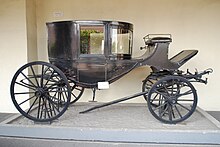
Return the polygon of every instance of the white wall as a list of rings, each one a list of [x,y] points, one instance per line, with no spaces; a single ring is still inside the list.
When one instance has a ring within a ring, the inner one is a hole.
[[[26,0],[26,17],[27,33],[27,44],[28,58],[28,62],[37,60],[38,58],[37,51],[38,53],[37,48],[37,31],[36,14],[36,4],[35,0]]]
[[[220,71],[220,65],[216,62],[219,62],[220,50],[219,39],[220,41],[220,18],[220,0],[147,0],[110,0],[46,0],[37,0],[38,49],[38,54],[39,60],[44,60],[48,61],[47,57],[46,30],[45,23],[49,21],[68,20],[84,20],[88,19],[115,20],[119,20],[131,22],[134,24],[134,56],[138,56],[144,52],[139,50],[139,47],[143,45],[142,37],[149,33],[171,33],[173,37],[173,42],[170,47],[169,55],[172,56],[182,50],[187,48],[199,50],[199,54],[183,66],[182,69],[186,70],[188,68],[193,69],[203,70],[210,67],[214,68],[214,73],[209,76],[209,81],[208,86],[196,84],[199,97],[199,106],[206,110],[220,110],[220,100],[218,94],[218,86]],[[141,82],[149,73],[149,68],[142,67],[133,71],[118,81],[112,84],[110,89],[106,91],[97,92],[97,101],[107,101],[141,91]],[[86,101],[91,98],[91,91],[87,91],[87,93],[83,95],[82,100]],[[134,102],[144,102],[142,96]],[[53,16],[57,11],[61,14],[59,17]]]
[[[0,111],[3,112],[15,112],[15,108],[13,104],[12,103],[10,95],[10,83],[13,76],[15,72],[19,67],[27,62],[27,40],[26,33],[27,35],[26,28],[26,17],[25,0],[0,0],[0,68],[0,104]]]
[[[37,60],[38,56],[37,55],[37,36],[36,17],[35,0],[0,0],[0,59],[0,63],[1,67],[0,80],[1,81],[0,88],[0,112],[17,112],[12,102],[10,94],[10,84],[13,76],[17,70],[19,68],[23,65],[30,61]]]

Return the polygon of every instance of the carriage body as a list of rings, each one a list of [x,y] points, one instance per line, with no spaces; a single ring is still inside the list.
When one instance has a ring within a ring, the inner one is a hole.
[[[83,87],[88,88],[92,88],[96,87],[98,82],[102,82],[107,81],[111,83],[135,67],[137,61],[131,59],[132,52],[133,34],[133,25],[129,23],[122,22],[106,21],[66,21],[64,22],[57,22],[47,23],[48,33],[48,51],[49,61],[56,66],[62,70],[69,79],[77,83]]]

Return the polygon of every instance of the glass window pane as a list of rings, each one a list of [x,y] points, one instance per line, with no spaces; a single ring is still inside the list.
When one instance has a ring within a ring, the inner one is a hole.
[[[104,26],[81,26],[80,29],[80,53],[83,54],[104,54]]]
[[[132,42],[132,32],[130,30],[124,29],[112,29],[112,53],[115,54],[131,54]]]

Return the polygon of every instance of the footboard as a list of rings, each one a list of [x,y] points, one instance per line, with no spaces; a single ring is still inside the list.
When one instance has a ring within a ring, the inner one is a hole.
[[[182,51],[168,60],[172,61],[171,62],[178,64],[178,66],[181,66],[193,57],[198,53],[198,50],[184,50]]]

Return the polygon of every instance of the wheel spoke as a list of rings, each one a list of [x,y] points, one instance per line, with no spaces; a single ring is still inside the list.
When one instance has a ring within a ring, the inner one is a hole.
[[[62,93],[63,91],[65,95],[65,97],[68,97],[67,92],[69,91],[65,90],[64,86],[62,89],[63,89]]]
[[[51,75],[49,77],[46,82],[43,86],[45,88],[48,83],[53,75],[54,75],[54,70]]]
[[[35,104],[35,102],[36,102],[38,98],[36,97],[34,101],[27,112],[28,115],[29,113]]]
[[[177,96],[180,92],[180,89],[182,88],[178,87],[177,88],[177,92],[175,93],[175,97],[179,97]]]
[[[178,94],[177,97],[179,97],[191,94],[193,93],[192,90],[189,90],[181,94]]]
[[[39,87],[39,85],[38,81],[36,77],[36,75],[34,71],[32,66],[30,66],[31,70],[36,82],[38,87]]]
[[[58,104],[59,104],[59,92],[58,94],[58,98],[55,96],[57,95],[51,96],[46,95],[46,97],[47,97],[50,102],[51,100],[51,103]]]
[[[174,88],[174,80],[172,80],[172,84],[171,91],[171,95],[173,95],[173,94],[174,90],[173,92]]]
[[[183,108],[189,111],[191,110],[189,109],[185,106],[177,102],[176,104],[177,104]]]
[[[72,92],[71,91],[71,95],[75,97],[73,98],[77,98],[77,96]]]
[[[49,119],[50,117],[51,119],[47,106],[47,101],[44,97],[45,101],[44,105],[45,109],[45,119],[46,117],[46,113]]]
[[[19,85],[30,89],[35,90],[36,87],[33,86],[25,83],[26,84],[16,82],[15,83]]]
[[[14,93],[15,95],[26,94],[34,94],[36,92],[17,92],[19,93]]]
[[[154,109],[152,110],[154,111],[158,109],[159,109],[169,103],[167,102],[163,103],[162,105],[160,105]]]
[[[58,98],[55,97],[57,93],[52,97],[53,96],[48,96],[47,94],[48,100],[48,101],[53,107],[54,108],[59,112],[60,112],[59,107],[57,108],[55,105],[56,103],[54,103],[53,99],[57,100],[57,105],[59,106],[59,103]],[[52,100],[51,101],[51,99],[52,99]],[[55,112],[55,111],[54,110],[54,112]]]
[[[54,108],[52,109],[51,104],[48,99],[48,104],[50,112],[51,117],[53,117],[53,114]]]
[[[161,105],[163,101],[163,96],[161,95],[159,95],[159,105]],[[162,99],[162,100],[161,101],[161,99]]]
[[[160,92],[157,90],[155,90],[155,92],[163,96],[163,97],[167,97],[166,93]]]
[[[57,85],[60,83],[56,82],[58,83],[55,83],[46,88],[46,90],[53,88],[54,89],[61,87]]]
[[[37,96],[35,96],[35,95],[31,97],[18,104],[19,106],[28,101]]]
[[[159,94],[157,93],[151,100],[151,102],[155,101],[159,101],[156,99]],[[161,96],[161,95],[160,94],[160,96]]]
[[[39,119],[40,112],[41,100],[43,98],[39,97],[38,107],[37,118]]]
[[[60,92],[60,102],[62,105],[62,102],[65,102],[64,96],[62,92]]]
[[[46,115],[44,107],[45,99],[43,97],[42,99],[41,112],[41,117],[39,117],[45,119],[45,115],[46,117],[45,113]]]
[[[76,102],[82,95],[84,91],[84,88],[76,85],[75,83],[70,81],[71,91],[71,96],[73,96],[73,100],[72,98],[70,104],[72,104]]]
[[[48,75],[46,74],[49,69],[50,73],[52,70],[50,69],[51,68],[46,66],[45,68],[47,69],[45,71],[44,66],[43,64],[42,68],[41,77],[43,75]],[[43,76],[43,77],[44,77],[45,76]]]
[[[173,118],[175,119],[176,118],[175,113],[173,109],[173,105],[171,105],[171,109]]]
[[[172,121],[172,107],[169,103],[167,107],[168,107],[169,122],[170,121]]]
[[[177,99],[177,101],[183,101],[188,102],[186,101],[190,102],[193,102],[195,100],[191,99]]]
[[[58,108],[54,105],[54,102],[49,99],[48,101],[53,107],[54,108],[55,108],[57,112],[60,112],[59,107]],[[59,104],[57,105],[59,106]],[[55,112],[55,111],[54,110],[54,112]]]
[[[31,83],[33,87],[37,88],[37,86],[25,75],[22,71],[21,73],[25,78],[26,79]]]
[[[44,73],[44,65],[42,65],[41,74],[41,87],[43,87],[43,83]]]
[[[64,92],[68,92],[68,90],[64,90],[66,89],[62,90],[58,90],[52,91],[54,90],[46,91],[47,92],[62,92],[60,93]]]
[[[179,110],[175,104],[174,107],[176,110],[179,116],[182,118],[182,116]]]
[[[168,96],[170,97],[169,91],[168,90],[165,84],[163,82],[162,84]]]
[[[162,118],[164,116],[168,109],[167,104],[165,105],[161,108],[159,110],[159,116]],[[166,109],[163,108],[164,106],[165,108]]]

